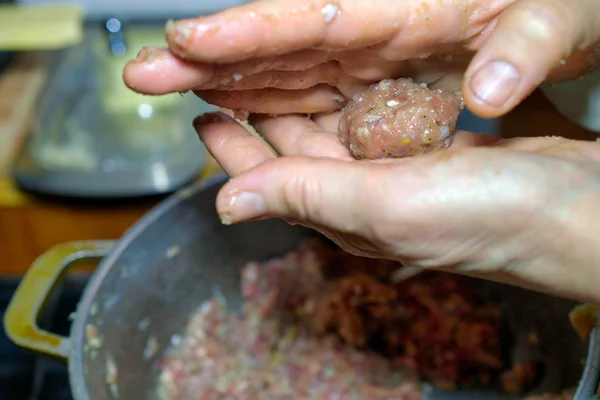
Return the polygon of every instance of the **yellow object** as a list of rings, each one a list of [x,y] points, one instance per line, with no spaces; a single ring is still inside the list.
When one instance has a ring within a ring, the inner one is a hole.
[[[32,197],[19,190],[11,179],[4,179],[0,175],[0,206],[6,207],[27,205],[33,202]]]
[[[588,340],[589,337],[594,328],[600,327],[600,323],[599,319],[600,315],[600,308],[596,306],[588,304],[582,304],[577,306],[570,312],[569,316],[571,324],[578,334],[583,340]]]
[[[81,8],[75,5],[59,4],[50,4],[35,6],[0,5],[0,51],[54,50],[80,43],[83,38],[83,24],[84,14]]]
[[[67,359],[70,353],[71,345],[70,338],[62,336],[40,329],[37,324],[38,319],[53,290],[58,284],[66,269],[77,264],[100,259],[109,254],[114,244],[112,241],[84,241],[66,243],[54,247],[38,258],[24,276],[7,309],[4,318],[4,327],[9,338],[16,344],[22,347],[60,359]]]

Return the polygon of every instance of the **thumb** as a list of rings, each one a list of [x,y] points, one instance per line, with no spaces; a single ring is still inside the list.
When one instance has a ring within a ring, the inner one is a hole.
[[[581,0],[519,0],[502,13],[493,32],[481,46],[466,72],[463,90],[463,94],[468,107],[479,116],[490,118],[500,116],[511,110],[544,81],[552,70],[566,63],[573,62],[569,58],[573,52],[592,47],[600,35],[600,21],[597,16],[597,1]]]
[[[293,157],[285,157],[266,162],[231,180],[222,188],[217,197],[217,210],[223,223],[228,224],[268,217],[281,217],[308,223],[347,233],[359,232],[368,236],[372,226],[377,226],[379,217],[377,199],[386,199],[386,177],[377,174],[387,175],[385,164],[358,163],[323,158]]]

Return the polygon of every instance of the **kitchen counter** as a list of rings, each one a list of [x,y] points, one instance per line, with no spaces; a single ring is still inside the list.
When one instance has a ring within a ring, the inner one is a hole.
[[[120,205],[102,206],[89,206],[68,205],[45,201],[25,195],[18,190],[6,176],[0,176],[0,237],[2,249],[0,253],[0,276],[19,275],[25,271],[36,257],[52,246],[69,240],[106,239],[116,239],[161,199],[156,199]],[[585,140],[595,140],[596,134],[577,126],[558,114],[553,107],[541,93],[535,93],[511,113],[500,120],[498,130],[503,137],[525,137],[549,135],[558,135]],[[209,176],[221,170],[214,160],[209,158],[208,164],[203,176]]]
[[[8,178],[0,179],[0,249],[0,277],[18,276],[23,274],[37,257],[54,245],[75,240],[117,239],[131,226],[161,200],[161,198],[146,199],[139,201],[128,201],[120,205],[88,205],[68,204],[35,198],[21,193]],[[214,159],[209,158],[200,180],[222,171]],[[83,268],[83,272],[89,272],[91,268]]]
[[[31,124],[36,101],[46,82],[49,75],[50,54],[41,52],[27,52],[18,54],[0,76],[0,276],[18,276],[24,273],[37,256],[57,244],[73,240],[117,239],[123,232],[160,201],[159,197],[149,199],[106,205],[90,204],[84,205],[79,202],[66,203],[33,197],[22,192],[14,184],[11,178],[11,167],[15,156],[25,140]],[[214,160],[209,159],[203,177],[221,171]]]

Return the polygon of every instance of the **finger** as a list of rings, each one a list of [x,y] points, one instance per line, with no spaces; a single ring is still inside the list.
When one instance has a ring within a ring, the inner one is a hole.
[[[282,54],[302,49],[316,48],[330,50],[350,49],[384,43],[383,50],[390,59],[407,58],[422,55],[424,47],[437,46],[440,42],[445,44],[462,39],[467,30],[465,25],[469,19],[468,12],[479,14],[485,12],[479,9],[469,10],[456,6],[455,2],[442,2],[431,0],[384,1],[383,6],[371,1],[309,0],[299,2],[295,0],[263,0],[232,8],[211,16],[184,20],[167,24],[167,40],[171,49],[184,58],[197,61],[225,63],[238,61],[251,58]]]
[[[334,58],[334,54],[315,51],[302,51],[282,56],[247,60],[240,63],[221,65],[215,70],[214,65],[187,61],[177,56],[165,47],[153,47],[149,46],[142,49],[136,58],[126,64],[124,71],[124,82],[133,90],[147,94],[163,94],[194,89],[235,89],[239,90],[270,87],[269,80],[285,82],[281,87],[293,89],[312,86],[322,82],[337,82],[344,74],[337,63],[327,61]],[[284,74],[289,71],[289,75]]]
[[[207,90],[255,90],[267,88],[273,88],[291,90],[306,89],[321,84],[327,84],[331,86],[335,86],[341,82],[354,82],[357,80],[345,74],[341,69],[338,63],[334,62],[327,62],[308,69],[303,71],[267,71],[248,76],[237,73],[232,74],[219,79],[215,79],[201,86],[196,87],[196,89]]]
[[[376,82],[386,78],[396,78],[407,75],[408,69],[406,63],[393,60],[388,60],[384,59],[371,50],[363,50],[342,52],[335,56],[335,59],[338,60],[342,70],[349,75],[370,82]]]
[[[459,73],[456,73],[443,76],[427,85],[431,89],[441,89],[454,92],[460,92],[462,89],[463,76],[463,72]],[[421,82],[420,80],[412,78],[416,81]]]
[[[593,35],[589,27],[600,27],[597,17],[597,2],[593,1],[572,2],[567,0],[520,0],[509,7],[500,17],[495,28],[480,49],[467,70],[463,91],[466,103],[473,112],[483,117],[498,117],[512,109],[527,96],[548,76],[549,72],[563,61],[577,48],[589,45]],[[596,37],[600,31],[595,30]]]
[[[327,157],[348,160],[353,159],[346,147],[342,145],[336,134],[331,134],[320,129],[320,126],[308,117],[299,115],[288,115],[275,118],[264,117],[254,117],[251,121],[252,125],[257,129],[281,156],[294,156]]]
[[[217,210],[223,222],[227,224],[263,217],[276,217],[287,218],[347,233],[360,232],[368,237],[372,225],[385,224],[385,218],[376,206],[377,202],[389,195],[386,184],[387,180],[377,175],[377,170],[384,170],[387,166],[367,163],[351,162],[326,158],[294,157],[283,157],[263,164],[231,181],[223,187],[217,197]]]
[[[454,136],[450,147],[455,148],[471,147],[484,146],[490,146],[496,144],[503,139],[498,136],[487,134],[475,133],[461,130],[457,130]]]
[[[142,49],[135,60],[128,62],[124,69],[123,76],[126,85],[134,91],[151,95],[159,95],[177,92],[184,92],[210,81],[213,77],[214,68],[212,65],[193,63],[184,60],[178,57],[165,48],[159,47],[147,47]]]
[[[338,134],[338,129],[339,121],[341,117],[341,112],[335,112],[331,113],[321,113],[313,114],[312,117],[313,121],[324,131],[333,133]]]
[[[415,81],[422,83],[426,83],[430,88],[441,88],[447,90],[454,91],[461,90],[463,77],[466,68],[472,58],[472,53],[464,51],[456,51],[446,54],[434,55],[425,59],[413,59],[405,61],[407,71],[406,75],[410,77]]]
[[[573,79],[578,78],[594,71],[600,66],[600,36],[597,42],[589,48],[577,49],[563,62],[551,71],[550,74],[546,80],[546,83],[558,83]]]
[[[359,233],[365,237],[376,237],[389,228],[390,221],[397,221],[403,218],[410,220],[413,215],[404,207],[397,207],[407,200],[403,197],[428,185],[422,168],[444,157],[441,153],[435,155],[405,159],[398,163],[386,163],[350,162],[328,158],[294,157],[283,157],[262,164],[226,184],[217,196],[217,209],[223,222],[228,224],[261,217],[278,217],[301,221],[350,234]],[[452,155],[456,156],[456,151],[447,150]],[[398,213],[392,216],[391,211]]]
[[[389,13],[383,14],[369,2],[314,0],[300,2],[293,0],[281,0],[276,2],[264,0],[229,9],[215,15],[179,21],[166,25],[167,40],[171,48],[178,54],[187,59],[212,62],[233,62],[248,58],[282,54],[297,50],[317,47],[344,49],[378,43],[393,36],[398,28],[399,15],[395,12],[407,8],[395,6]],[[391,6],[397,2],[390,2]]]
[[[217,161],[230,177],[235,177],[252,168],[264,162],[275,158],[276,156],[268,146],[252,135],[242,126],[230,117],[222,113],[208,113],[194,119],[194,126],[209,152]]]
[[[327,52],[315,50],[301,50],[281,55],[253,58],[234,63],[220,64],[218,73],[223,72],[223,76],[229,76],[235,73],[250,75],[266,71],[303,71],[314,67],[320,64],[335,60],[336,52]]]
[[[321,84],[307,89],[295,90],[270,89],[239,91],[196,91],[197,95],[210,104],[229,109],[239,109],[246,110],[251,113],[279,115],[284,114],[303,113],[310,114],[320,112],[328,112],[340,110],[344,105],[346,101],[337,89],[325,84]]]

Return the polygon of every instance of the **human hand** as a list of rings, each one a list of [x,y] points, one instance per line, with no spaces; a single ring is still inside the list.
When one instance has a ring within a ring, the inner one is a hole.
[[[271,118],[260,117],[252,122],[281,157],[277,157],[266,144],[229,117],[210,114],[196,119],[195,126],[208,149],[232,178],[221,190],[217,198],[217,210],[225,224],[265,218],[281,218],[318,230],[349,252],[364,256],[393,259],[420,267],[455,272],[553,293],[583,301],[600,304],[600,294],[596,284],[600,281],[599,212],[600,196],[600,144],[551,137],[503,140],[491,136],[458,132],[451,149],[414,158],[371,161],[355,161],[334,135],[337,119],[333,115],[316,116],[312,119],[296,115]]]
[[[597,17],[597,0],[456,0],[448,1],[418,0],[397,1],[311,0],[264,0],[233,8],[211,16],[179,21],[169,26],[167,34],[168,48],[147,48],[126,67],[124,74],[127,84],[136,91],[149,94],[194,90],[208,102],[226,108],[266,114],[307,113],[338,110],[343,107],[345,99],[368,84],[383,78],[407,76],[452,90],[462,88],[467,107],[482,117],[498,117],[511,109],[547,78],[558,80],[574,77],[595,66],[599,58],[600,21]]]

